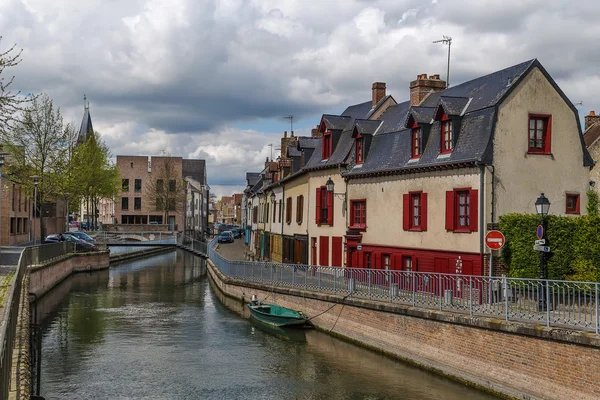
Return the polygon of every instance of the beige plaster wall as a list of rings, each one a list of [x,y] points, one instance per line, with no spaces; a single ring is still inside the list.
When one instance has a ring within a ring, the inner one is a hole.
[[[446,200],[446,192],[458,188],[471,188],[479,191],[479,168],[466,168],[464,169],[422,173],[350,180],[348,188],[349,194],[348,199],[366,199],[367,205],[367,228],[363,235],[362,243],[414,248],[470,252],[480,252],[479,232],[465,233],[447,232],[445,228]],[[422,191],[428,194],[428,226],[425,232],[404,231],[402,222],[403,214],[403,195],[412,191]]]
[[[296,178],[284,183],[284,207],[282,219],[284,235],[291,236],[298,234],[306,235],[308,227],[307,222],[308,211],[310,202],[314,200],[314,198],[309,191],[308,174],[303,174]],[[303,220],[301,224],[296,223],[296,218],[297,196],[302,195],[304,196],[303,213]],[[292,198],[291,224],[286,223],[286,211],[287,200],[288,196]]]
[[[535,201],[542,191],[551,202],[550,214],[565,215],[566,192],[580,193],[580,212],[585,213],[587,202],[586,192],[589,187],[589,169],[583,166],[583,155],[576,118],[573,112],[537,67],[530,72],[513,92],[500,106],[494,139],[494,164],[496,169],[495,186],[496,211],[498,216],[511,212],[526,213],[535,213]],[[528,119],[530,113],[552,115],[551,139],[551,155],[538,155],[528,154]]]

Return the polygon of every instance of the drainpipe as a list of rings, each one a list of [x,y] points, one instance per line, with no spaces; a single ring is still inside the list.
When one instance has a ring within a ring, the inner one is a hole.
[[[484,183],[485,165],[479,164],[480,175],[479,200],[481,210],[485,209],[484,208]],[[485,217],[483,212],[479,212],[479,225],[480,247],[480,254],[484,254],[484,223]]]
[[[492,172],[491,171],[492,176],[491,183],[491,221],[493,225],[495,222],[495,168],[492,164],[491,166]],[[489,271],[488,273],[490,277],[493,275],[493,252],[491,249],[490,252]]]

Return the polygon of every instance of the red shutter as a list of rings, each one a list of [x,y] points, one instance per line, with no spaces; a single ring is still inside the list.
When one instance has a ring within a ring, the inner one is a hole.
[[[391,269],[394,270],[402,270],[401,255],[399,254],[394,254],[393,257],[392,265]]]
[[[383,264],[382,266],[381,261],[382,256],[381,252],[376,252],[375,255],[375,260],[374,267],[375,269],[379,269],[383,268]]]
[[[427,193],[422,193],[421,196],[421,226],[423,231],[427,231],[427,211],[428,213],[427,206]]]
[[[320,222],[321,208],[321,191],[322,189],[320,187],[316,189],[316,211],[315,220],[317,225],[319,225],[321,221]]]
[[[328,266],[329,264],[329,237],[327,236],[321,236],[319,241],[319,245],[320,259],[319,265],[324,266]]]
[[[417,272],[418,270],[418,260],[416,256],[412,256],[412,270],[413,272]]]
[[[327,218],[327,223],[332,226],[333,224],[333,193],[329,192],[327,192],[327,209],[328,213]]]
[[[410,228],[410,195],[408,194],[404,194],[403,197],[403,229],[405,230],[409,230]]]
[[[332,259],[331,266],[341,267],[342,265],[342,250],[343,246],[342,241],[342,237],[332,237],[331,240]]]
[[[446,221],[445,226],[446,230],[453,231],[454,229],[454,223],[455,219],[454,215],[455,211],[455,195],[454,191],[446,191]]]
[[[472,232],[477,232],[478,228],[478,190],[471,190],[469,194],[470,198],[470,227],[469,227]]]

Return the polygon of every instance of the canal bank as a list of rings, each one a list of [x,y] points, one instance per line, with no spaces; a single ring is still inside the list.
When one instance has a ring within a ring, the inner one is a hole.
[[[37,302],[37,316],[40,322],[42,342],[41,393],[46,399],[127,398],[177,399],[182,398],[221,399],[280,399],[284,398],[373,399],[408,398],[416,400],[492,400],[491,396],[339,340],[316,330],[306,332],[303,340],[281,338],[262,331],[240,316],[234,305],[241,302],[230,299],[230,304],[223,304],[217,291],[211,290],[204,260],[182,251],[122,263],[107,270],[72,275]]]
[[[318,316],[312,320],[317,328],[372,349],[409,362],[479,388],[508,397],[524,399],[596,399],[600,394],[599,381],[600,349],[596,346],[579,344],[577,340],[587,340],[593,344],[596,337],[592,334],[582,334],[574,332],[570,341],[550,340],[518,333],[520,329],[533,329],[524,324],[486,318],[466,317],[457,314],[357,299],[297,289],[271,286],[227,277],[209,259],[208,266],[209,275],[221,292],[240,300],[256,294],[260,300],[266,299],[279,305],[302,311],[310,316]],[[569,365],[569,372],[565,373],[565,365]],[[565,330],[555,329],[559,333]]]

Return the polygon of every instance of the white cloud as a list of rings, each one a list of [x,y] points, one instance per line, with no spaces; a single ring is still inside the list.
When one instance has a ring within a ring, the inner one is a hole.
[[[531,0],[490,1],[464,0],[422,2],[418,0],[335,0],[319,1],[273,0],[143,0],[120,2],[65,0],[4,0],[0,20],[1,50],[14,43],[23,48],[23,63],[13,70],[16,85],[25,92],[47,92],[62,109],[65,115],[79,124],[82,113],[81,98],[85,92],[90,100],[94,126],[102,133],[113,154],[161,154],[163,150],[175,155],[206,157],[210,184],[243,183],[246,170],[260,170],[271,149],[266,144],[279,142],[278,132],[289,128],[282,116],[294,114],[302,129],[316,124],[321,113],[341,111],[346,105],[369,100],[372,81],[387,81],[388,90],[399,102],[408,98],[408,84],[418,73],[446,73],[446,47],[430,43],[444,35],[453,36],[451,82],[455,84],[537,56],[571,99],[585,102],[581,112],[599,108],[600,78],[598,52],[591,50],[600,33],[594,12],[596,2],[589,0],[575,2]],[[257,120],[271,121],[263,131],[236,128]]]

